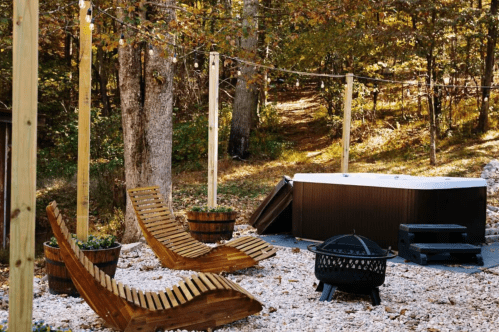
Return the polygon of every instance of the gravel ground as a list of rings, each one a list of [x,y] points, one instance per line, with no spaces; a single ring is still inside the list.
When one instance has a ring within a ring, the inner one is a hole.
[[[418,266],[388,262],[385,284],[380,289],[382,304],[373,308],[369,297],[337,292],[332,302],[319,302],[320,293],[315,291],[317,281],[314,275],[314,254],[304,250],[277,246],[278,251],[276,256],[262,262],[257,266],[226,275],[254,295],[264,306],[260,313],[222,327],[218,331],[437,331],[499,331],[499,268],[492,268],[476,274],[467,274],[444,271]],[[34,320],[44,319],[46,323],[56,327],[70,328],[74,331],[113,331],[105,327],[104,322],[90,308],[83,299],[52,295],[46,291],[48,286],[45,280],[35,279]],[[180,282],[182,276],[189,276],[192,271],[178,271],[162,268],[147,244],[138,249],[122,254],[115,278],[126,284],[145,290],[160,290]],[[0,320],[8,318],[7,294],[0,293],[2,298]],[[251,228],[237,225],[238,229],[236,234],[256,236]]]

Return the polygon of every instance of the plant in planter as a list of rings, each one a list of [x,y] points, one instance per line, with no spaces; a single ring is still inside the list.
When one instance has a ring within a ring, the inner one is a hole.
[[[32,329],[33,332],[62,332],[66,331],[67,332],[71,332],[71,330],[65,328],[61,329],[57,328],[54,328],[47,324],[42,320],[38,321],[33,322]],[[1,322],[0,323],[0,332],[7,332],[8,330],[8,325],[7,327],[8,322],[9,321],[5,320]]]
[[[86,242],[76,239],[76,243],[87,258],[111,277],[114,277],[122,245],[116,242],[116,237],[112,235],[97,237],[90,234]],[[44,249],[46,264],[46,272],[48,276],[49,292],[53,294],[67,294],[71,296],[79,296],[79,295],[71,279],[69,272],[66,267],[62,258],[56,238],[52,236],[51,240],[44,243]],[[76,234],[72,234],[72,238],[76,238]]]
[[[196,206],[186,213],[190,232],[194,238],[202,242],[210,243],[214,243],[221,240],[231,240],[237,213],[230,207],[218,206],[213,208],[206,206],[202,206],[200,207]]]

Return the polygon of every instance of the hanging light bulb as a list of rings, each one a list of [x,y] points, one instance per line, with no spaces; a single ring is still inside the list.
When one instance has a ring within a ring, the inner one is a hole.
[[[92,18],[90,25],[90,29],[93,31],[95,27],[94,20],[94,18]]]
[[[211,67],[214,71],[215,69],[215,62],[213,61],[211,65]]]
[[[89,8],[87,11],[87,13],[85,19],[87,23],[91,23],[92,17],[92,10]]]
[[[237,75],[240,76],[241,76],[242,72],[241,74],[241,70],[242,69],[238,68]]]
[[[407,98],[408,97],[412,96],[411,95],[409,87],[406,91]]]
[[[79,7],[83,9],[85,7],[85,3],[84,0],[79,0]]]
[[[153,47],[150,43],[149,48],[149,55],[152,55],[150,56],[154,55],[154,52]]]
[[[177,56],[175,52],[172,60],[173,63],[177,63]]]
[[[125,44],[124,35],[122,32],[120,39],[119,40],[119,45],[122,46]]]
[[[296,85],[295,83],[296,87],[297,87],[301,86],[300,85],[298,78],[296,81]]]
[[[269,76],[267,79],[268,84],[269,83],[271,83],[271,79]]]
[[[197,68],[199,67],[199,65],[197,61],[197,59],[194,64],[194,67]]]
[[[321,87],[323,90],[325,86],[323,81],[321,81]]]

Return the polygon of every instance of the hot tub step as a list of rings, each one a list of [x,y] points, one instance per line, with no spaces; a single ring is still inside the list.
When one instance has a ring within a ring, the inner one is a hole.
[[[453,232],[457,232],[461,233],[467,231],[467,227],[455,224],[401,224],[399,228],[401,230],[408,232],[447,232],[445,233]]]
[[[435,255],[448,254],[457,258],[462,262],[473,261],[478,265],[483,266],[483,258],[481,254],[481,248],[470,244],[460,243],[413,243],[410,247],[401,257],[408,259],[418,264],[425,265],[428,263],[428,259]]]

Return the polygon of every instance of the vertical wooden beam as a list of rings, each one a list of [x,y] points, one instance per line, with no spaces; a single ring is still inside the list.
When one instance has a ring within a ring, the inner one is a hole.
[[[80,9],[80,52],[79,57],[80,61],[79,68],[79,109],[78,132],[78,162],[77,185],[77,238],[86,242],[88,235],[89,205],[89,174],[90,152],[90,119],[91,97],[91,69],[92,39],[90,23],[86,22],[85,18],[90,7],[90,1],[85,1],[85,7]]]
[[[346,76],[346,86],[344,98],[344,112],[343,127],[342,144],[341,167],[341,173],[348,173],[349,151],[350,137],[351,115],[351,110],[353,87],[353,74],[349,72]]]
[[[9,326],[10,331],[31,331],[32,319],[33,284],[35,245],[36,177],[37,99],[38,69],[38,35],[39,9],[38,0],[14,0],[13,9],[13,115],[12,170],[11,211],[10,254]]]
[[[210,52],[209,71],[209,124],[208,141],[209,145],[208,150],[208,207],[216,207],[217,203],[217,173],[218,151],[218,110],[219,88],[219,52]]]

